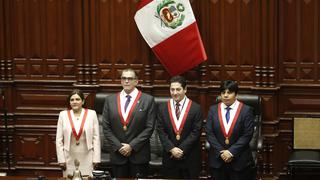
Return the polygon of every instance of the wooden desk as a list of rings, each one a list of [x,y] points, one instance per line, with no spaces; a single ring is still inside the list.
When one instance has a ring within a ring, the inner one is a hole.
[[[36,180],[36,177],[24,176],[0,176],[0,180],[27,180],[29,178],[33,180]],[[47,177],[46,176],[47,180],[71,180],[66,178],[61,177]],[[118,178],[118,180],[132,180],[134,179],[130,179],[128,178],[129,179],[123,178]],[[83,177],[83,180],[88,180],[88,177]],[[90,179],[92,179],[91,177]]]
[[[37,177],[21,176],[0,176],[0,180],[27,180],[27,178],[35,178]],[[67,178],[59,177],[47,177],[46,176],[47,180],[67,180]],[[132,178],[117,178],[117,180],[135,180]],[[157,179],[160,180],[179,180],[179,179]],[[87,178],[85,177],[82,179],[87,180]],[[184,180],[185,179],[181,179],[180,180]]]
[[[29,177],[30,179],[31,180],[36,180],[37,177],[27,176],[0,176],[0,180],[28,180]],[[47,177],[46,176],[47,180],[71,180],[66,178],[61,177]],[[88,180],[88,177],[83,177],[83,180]],[[120,178],[123,180],[129,180],[131,179],[126,179]],[[92,179],[91,177],[90,179]],[[119,180],[119,178],[117,179]]]
[[[34,179],[37,177],[20,176],[0,176],[0,180],[27,180],[27,178],[34,178]],[[58,177],[47,177],[46,176],[47,180],[67,180],[66,178]]]

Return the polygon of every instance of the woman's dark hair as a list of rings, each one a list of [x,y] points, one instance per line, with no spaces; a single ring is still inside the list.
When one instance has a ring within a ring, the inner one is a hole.
[[[220,93],[224,92],[225,90],[229,90],[231,92],[235,92],[236,95],[238,92],[238,85],[235,81],[229,80],[224,80],[226,81],[221,81],[220,88]]]
[[[176,83],[180,83],[183,89],[185,89],[187,84],[186,83],[186,79],[182,76],[173,76],[170,80],[170,84],[173,83],[178,82]]]
[[[72,91],[69,95],[67,99],[68,108],[70,108],[70,100],[72,96],[76,94],[79,95],[79,96],[82,100],[84,102],[83,107],[87,106],[84,104],[86,104],[85,101],[85,97],[82,91],[78,89],[76,89]]]

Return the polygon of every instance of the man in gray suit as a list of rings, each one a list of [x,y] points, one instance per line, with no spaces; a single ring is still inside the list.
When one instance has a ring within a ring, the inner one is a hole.
[[[110,155],[112,167],[113,176],[117,178],[131,178],[136,177],[138,173],[142,177],[147,176],[148,164],[150,160],[150,144],[149,140],[154,129],[155,121],[155,103],[153,97],[138,90],[136,87],[138,83],[138,77],[134,70],[130,69],[126,69],[122,71],[121,79],[122,91],[116,94],[106,97],[103,112],[103,124],[105,136],[111,145],[112,150]]]

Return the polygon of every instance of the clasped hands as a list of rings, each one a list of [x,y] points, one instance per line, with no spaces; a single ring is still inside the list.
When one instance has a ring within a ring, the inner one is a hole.
[[[180,148],[176,147],[175,147],[170,150],[171,154],[171,157],[173,157],[177,159],[178,159],[182,158],[184,154],[182,150]]]
[[[126,143],[121,143],[122,145],[122,147],[118,150],[120,154],[126,157],[130,156],[132,151],[132,149],[130,145]]]
[[[225,163],[230,163],[232,161],[233,157],[231,153],[227,150],[223,150],[221,151],[220,152],[220,156]]]

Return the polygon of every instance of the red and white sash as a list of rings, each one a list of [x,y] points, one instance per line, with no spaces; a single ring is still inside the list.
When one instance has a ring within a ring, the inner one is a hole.
[[[167,103],[170,119],[172,126],[176,135],[176,139],[179,140],[180,140],[180,135],[184,127],[185,122],[189,112],[192,102],[192,101],[187,98],[186,97],[185,106],[182,107],[181,113],[179,118],[178,120],[175,114],[174,100],[172,99],[170,99]]]
[[[225,138],[225,143],[228,144],[229,144],[229,140],[231,136],[235,125],[238,119],[238,117],[240,113],[241,109],[243,105],[243,103],[239,102],[239,104],[235,115],[232,121],[231,119],[230,119],[232,122],[231,126],[228,132],[227,132],[223,122],[223,118],[221,110],[222,103],[219,103],[218,108],[218,112],[220,127],[223,134]]]
[[[78,142],[82,134],[83,130],[87,115],[88,111],[88,109],[84,109],[84,113],[81,124],[80,129],[78,133],[76,132],[74,123],[73,122],[70,110],[67,111],[68,117],[72,130],[73,135],[75,138],[77,142]]]
[[[129,111],[129,113],[126,119],[125,120],[122,114],[120,100],[120,93],[118,93],[117,98],[117,107],[121,122],[123,126],[123,128],[126,132],[127,129],[127,126],[129,123],[130,122],[133,111],[135,108],[139,99],[140,99],[142,93],[140,92],[142,91],[139,91],[137,96],[134,101]]]

